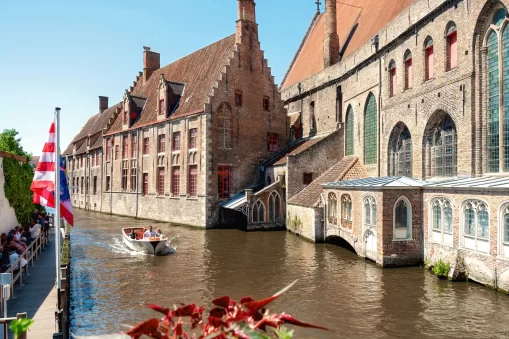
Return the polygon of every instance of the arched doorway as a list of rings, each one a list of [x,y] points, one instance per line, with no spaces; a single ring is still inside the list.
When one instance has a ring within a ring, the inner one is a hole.
[[[403,176],[412,177],[412,141],[410,131],[404,123],[400,122],[393,128],[389,141],[388,157],[389,161],[388,166],[388,175],[393,176]]]
[[[365,232],[364,240],[365,244],[365,258],[376,262],[377,258],[377,240],[376,233],[369,229]]]

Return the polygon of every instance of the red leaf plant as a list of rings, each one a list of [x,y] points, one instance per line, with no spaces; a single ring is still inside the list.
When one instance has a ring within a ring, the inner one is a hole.
[[[263,338],[270,338],[266,335],[260,337],[260,333],[266,333],[269,328],[279,330],[282,325],[286,324],[303,327],[327,330],[326,328],[302,322],[285,313],[271,315],[265,307],[284,293],[294,285],[296,281],[270,297],[257,301],[250,297],[244,297],[240,299],[239,303],[227,296],[212,300],[214,307],[208,311],[208,316],[204,317],[205,307],[199,307],[195,304],[190,304],[177,308],[171,309],[152,304],[146,306],[163,315],[162,319],[151,319],[141,323],[124,333],[134,339],[140,339],[143,335],[158,339],[219,339],[236,338],[240,339]],[[187,333],[184,328],[184,318],[188,318],[191,333]]]

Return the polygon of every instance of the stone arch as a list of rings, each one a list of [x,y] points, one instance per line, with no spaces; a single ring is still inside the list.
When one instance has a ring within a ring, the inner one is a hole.
[[[325,242],[336,245],[340,247],[344,248],[358,255],[355,245],[355,242],[351,236],[347,235],[343,237],[339,235],[327,235],[325,239]]]
[[[457,152],[458,148],[456,122],[449,114],[442,110],[439,110],[432,114],[429,119],[423,133],[422,152],[422,177],[425,179],[433,177],[451,177],[457,175]]]
[[[274,191],[270,194],[268,201],[269,211],[269,222],[273,222],[278,223],[280,219],[281,215],[281,198],[278,192]]]
[[[393,128],[389,138],[388,149],[388,176],[405,176],[412,177],[412,165],[413,163],[412,158],[413,154],[412,149],[412,141],[411,134],[407,126],[403,122],[399,121]]]

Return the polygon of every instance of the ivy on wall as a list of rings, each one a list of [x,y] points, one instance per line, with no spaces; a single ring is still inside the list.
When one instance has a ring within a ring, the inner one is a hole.
[[[3,158],[3,166],[5,181],[4,189],[6,197],[10,205],[15,211],[18,222],[24,222],[29,220],[34,207],[32,200],[33,194],[30,189],[34,173],[32,167],[26,162],[20,164],[18,160],[9,158]]]

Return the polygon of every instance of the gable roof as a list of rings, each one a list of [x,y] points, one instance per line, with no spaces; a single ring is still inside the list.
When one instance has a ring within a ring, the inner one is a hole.
[[[342,0],[336,3],[337,17],[337,27],[340,43],[340,51],[343,58],[353,53],[374,36],[400,13],[412,4],[414,0]],[[323,62],[323,42],[325,31],[325,13],[321,13],[317,18],[313,20],[311,26],[293,60],[282,82],[281,88],[286,88],[312,75],[319,73],[324,69]]]
[[[342,180],[347,176],[352,179],[357,178],[362,178],[367,176],[366,172],[356,157],[345,157],[301,191],[288,200],[288,204],[306,207],[313,207],[317,205],[321,193],[323,189],[322,185],[329,182],[334,181]]]
[[[235,47],[235,33],[174,62],[154,72],[150,77],[148,82],[134,88],[131,95],[140,97],[147,98],[145,106],[140,117],[133,125],[130,129],[134,129],[153,124],[158,123],[157,116],[157,90],[161,73],[166,81],[176,82],[185,84],[184,93],[175,112],[167,119],[170,120],[179,118],[194,114],[203,112],[205,103],[208,101],[208,96],[219,78],[223,69],[228,63],[233,54]],[[122,131],[122,117],[119,115],[107,134],[114,134]]]

